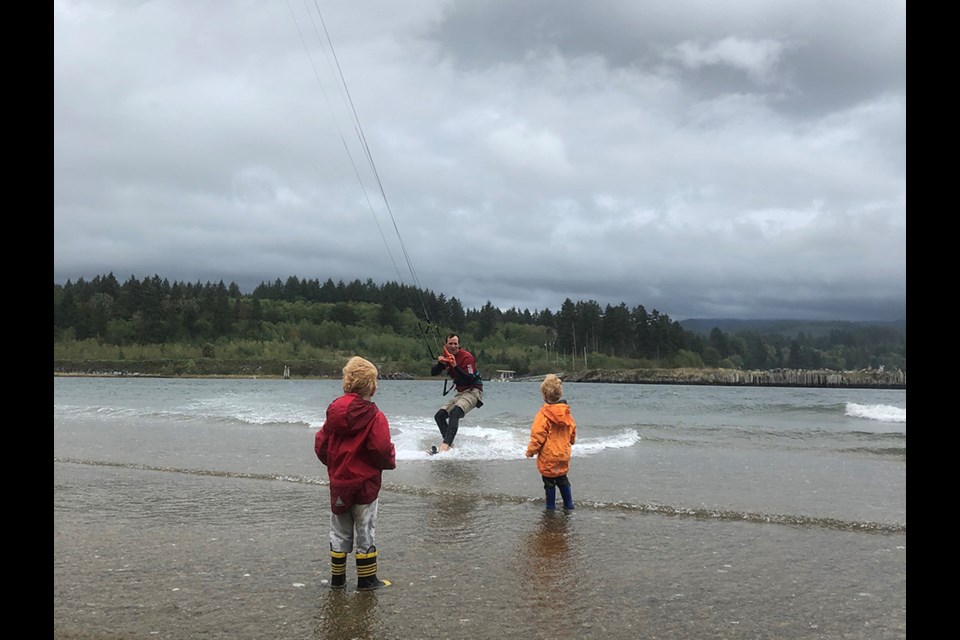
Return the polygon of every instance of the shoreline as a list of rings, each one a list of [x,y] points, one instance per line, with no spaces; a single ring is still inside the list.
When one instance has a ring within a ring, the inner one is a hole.
[[[818,370],[796,370],[780,369],[768,371],[747,371],[724,369],[682,369],[593,369],[568,373],[556,372],[564,382],[573,383],[582,382],[624,384],[771,387],[812,388],[906,389],[906,373],[899,370],[889,372],[881,370],[844,371]],[[305,380],[338,380],[340,376],[308,375],[289,376],[266,374],[165,374],[130,371],[55,371],[53,377],[142,378],[192,379],[237,379],[270,380],[296,379]],[[434,376],[415,376],[404,372],[391,373],[380,375],[380,380],[435,380]],[[516,376],[507,380],[493,379],[483,381],[489,383],[536,381],[541,380],[544,374]]]
[[[575,372],[563,381],[647,384],[662,384],[726,386],[817,388],[906,389],[906,373],[900,370],[889,371],[868,369],[855,371],[809,370],[796,369],[748,370],[679,368],[668,369],[590,370]]]

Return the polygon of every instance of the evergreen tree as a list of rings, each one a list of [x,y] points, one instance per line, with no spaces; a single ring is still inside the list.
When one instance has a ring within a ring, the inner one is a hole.
[[[577,348],[576,337],[576,306],[570,298],[566,298],[562,304],[556,318],[557,324],[557,349],[564,353],[570,353],[574,355]]]
[[[481,308],[478,320],[478,328],[476,338],[478,340],[483,340],[492,335],[501,321],[501,311],[493,305],[489,300]]]

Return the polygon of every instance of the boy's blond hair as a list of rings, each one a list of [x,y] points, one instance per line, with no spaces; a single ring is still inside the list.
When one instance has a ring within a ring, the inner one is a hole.
[[[562,381],[556,374],[548,374],[543,381],[540,387],[540,389],[545,401],[554,403],[560,400],[563,394]]]
[[[372,396],[376,389],[376,384],[378,373],[377,367],[367,360],[359,356],[353,356],[342,369],[343,375],[342,384],[344,393],[355,393],[363,397]]]

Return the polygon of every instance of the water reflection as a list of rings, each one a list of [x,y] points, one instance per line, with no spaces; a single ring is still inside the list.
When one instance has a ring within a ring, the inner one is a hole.
[[[582,565],[582,552],[573,525],[574,514],[560,510],[543,510],[535,529],[524,537],[519,549],[520,557],[518,565],[521,571],[519,579],[523,592],[529,594],[531,614],[538,629],[550,631],[552,637],[570,637],[562,621],[578,616],[576,584],[585,574]]]
[[[479,499],[476,495],[483,492],[483,485],[477,465],[455,460],[447,461],[439,460],[429,465],[432,485],[440,490],[440,494],[436,500],[431,501],[431,511],[429,516],[430,532],[439,535],[442,540],[448,541],[451,535],[471,537],[476,533],[470,515],[477,507]]]
[[[325,589],[321,590],[314,635],[319,640],[338,638],[365,640],[382,637],[379,631],[380,624],[377,610],[378,592],[353,592],[349,586],[346,590]]]

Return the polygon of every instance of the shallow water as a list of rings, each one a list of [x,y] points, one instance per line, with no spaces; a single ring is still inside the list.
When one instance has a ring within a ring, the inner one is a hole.
[[[382,494],[379,525],[380,575],[395,585],[375,593],[354,592],[352,559],[347,571],[350,588],[342,592],[329,590],[324,488],[293,482],[62,463],[55,465],[54,621],[56,630],[160,638],[638,638],[905,638],[905,534],[858,533],[817,526],[794,526],[596,509],[580,505],[573,511],[546,512],[540,504],[446,495]]]
[[[457,453],[447,458],[425,456],[421,447],[436,437],[428,421],[441,395],[434,384],[384,381],[377,402],[389,417],[398,450],[398,470],[385,472],[377,533],[381,575],[395,584],[372,594],[352,590],[355,571],[350,557],[346,592],[328,590],[326,473],[313,456],[312,438],[339,386],[329,381],[54,380],[54,626],[57,637],[150,638],[902,638],[906,636],[906,527],[905,392],[566,385],[580,436],[570,471],[577,509],[546,513],[535,463],[517,454],[538,403],[535,384],[488,383],[487,405],[463,419]],[[852,403],[886,419],[856,417]]]

